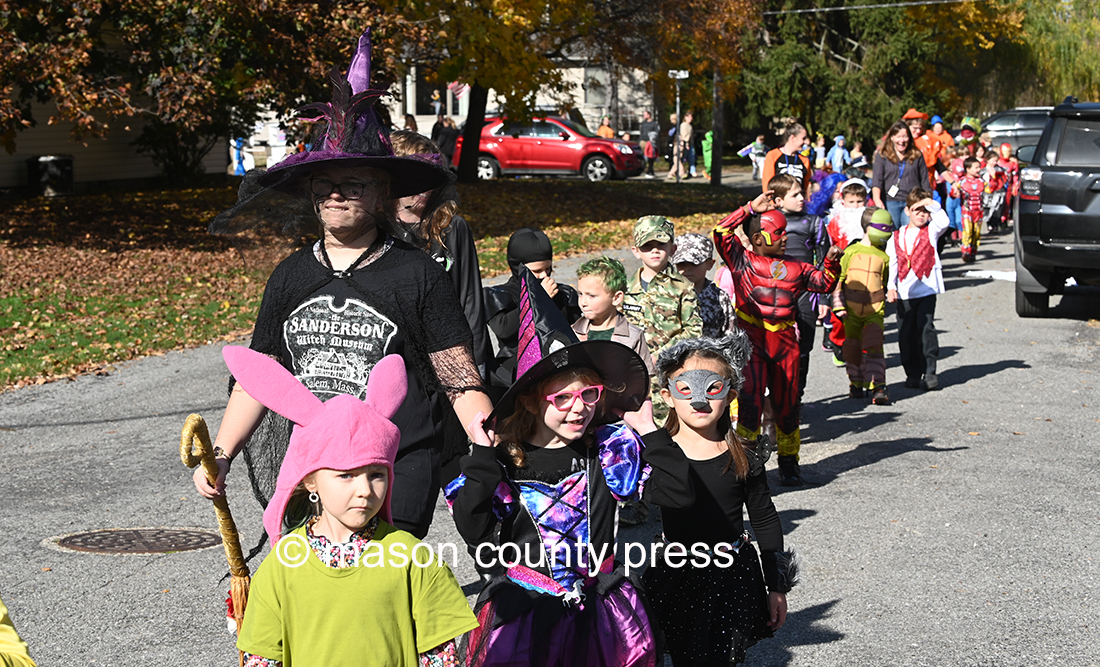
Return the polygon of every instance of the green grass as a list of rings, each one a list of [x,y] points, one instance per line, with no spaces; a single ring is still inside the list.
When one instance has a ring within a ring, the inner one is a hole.
[[[51,200],[0,201],[0,378],[0,390],[93,372],[106,372],[113,363],[220,340],[238,338],[251,332],[267,276],[279,255],[250,255],[248,268],[228,240],[206,234],[208,220],[235,201],[235,189],[223,187],[179,191],[118,193]],[[558,179],[505,179],[459,187],[462,215],[467,219],[478,248],[483,277],[508,272],[505,250],[511,232],[525,226],[543,229],[553,242],[557,258],[629,245],[634,221],[642,215],[659,214],[673,218],[678,232],[706,230],[743,200],[736,192],[692,181],[678,185],[657,180],[598,183]]]

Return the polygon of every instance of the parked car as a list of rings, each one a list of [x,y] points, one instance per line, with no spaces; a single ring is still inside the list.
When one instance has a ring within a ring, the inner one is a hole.
[[[1020,317],[1041,317],[1047,314],[1050,294],[1062,293],[1068,277],[1080,284],[1100,285],[1100,103],[1080,103],[1070,97],[1052,110],[1029,164],[1021,168],[1021,191],[1016,203],[1015,219],[1016,311]],[[1024,145],[1019,154],[1026,154],[1028,147]]]
[[[981,122],[983,133],[988,133],[990,142],[995,148],[1004,143],[1009,143],[1014,151],[1022,145],[1036,144],[1049,118],[1049,114],[1053,107],[1044,106],[1042,107],[1020,107],[997,113]]]
[[[639,145],[616,139],[607,139],[599,136],[585,127],[567,118],[556,116],[549,116],[526,123],[510,123],[502,117],[487,117],[481,134],[477,172],[480,179],[487,180],[503,175],[582,175],[592,182],[638,175],[644,170],[644,159]],[[457,168],[463,146],[460,136],[453,157],[453,163]]]

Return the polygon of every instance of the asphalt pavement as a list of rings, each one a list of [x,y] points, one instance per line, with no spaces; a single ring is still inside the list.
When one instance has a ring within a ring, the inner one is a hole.
[[[795,489],[773,486],[789,544],[802,554],[803,581],[789,596],[789,620],[776,636],[749,650],[749,664],[828,667],[858,665],[939,666],[1100,665],[1100,602],[1097,559],[1100,536],[1097,454],[1100,449],[1100,289],[1074,288],[1052,302],[1050,319],[1019,320],[1013,308],[1012,257],[1011,236],[984,239],[977,265],[962,266],[956,249],[946,253],[947,292],[938,301],[942,391],[905,390],[898,362],[893,314],[887,320],[888,379],[892,404],[883,407],[847,398],[847,378],[818,347],[812,355],[803,428],[802,469],[812,485]],[[59,551],[50,538],[93,529],[155,527],[216,529],[212,505],[197,494],[178,456],[179,431],[187,414],[201,413],[215,431],[224,406],[227,375],[218,344],[124,364],[110,374],[32,387],[0,395],[0,594],[40,665],[236,664],[232,638],[224,629],[225,562],[221,547],[156,555],[100,555]],[[258,536],[260,508],[250,495],[243,465],[229,475],[229,502],[247,542]],[[442,503],[427,543],[460,542]],[[453,567],[469,595],[478,590],[471,560],[460,552]],[[621,539],[647,541],[660,530],[655,517],[645,526],[622,531]],[[574,262],[559,263],[556,278],[567,281]],[[967,276],[974,269],[995,277]]]

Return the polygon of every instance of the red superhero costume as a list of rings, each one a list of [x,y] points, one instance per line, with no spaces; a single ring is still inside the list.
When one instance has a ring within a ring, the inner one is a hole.
[[[1002,228],[1006,227],[1012,215],[1014,197],[1018,195],[1020,187],[1018,162],[1011,158],[1011,144],[1003,143],[1000,147],[1000,154],[998,162],[998,167],[1004,170],[1006,182],[1006,198],[1001,212],[997,217]]]
[[[805,290],[828,294],[835,288],[840,268],[839,259],[826,257],[821,270],[789,256],[767,257],[745,249],[733,231],[753,214],[747,205],[738,209],[722,220],[713,231],[714,242],[733,277],[739,323],[752,341],[754,352],[745,369],[745,383],[738,401],[739,409],[737,429],[739,435],[754,441],[759,433],[765,388],[769,388],[777,427],[778,455],[797,457],[800,447],[799,419],[796,408],[798,396],[799,360],[796,319],[798,296]],[[761,234],[770,246],[786,233],[786,218],[776,210],[761,215]]]

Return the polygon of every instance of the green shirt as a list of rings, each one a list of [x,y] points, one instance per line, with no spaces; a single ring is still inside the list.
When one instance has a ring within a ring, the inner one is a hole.
[[[589,328],[588,333],[588,340],[611,340],[615,331],[613,328],[598,330]]]
[[[285,550],[288,557],[307,552],[304,563],[296,567],[285,566],[274,553],[268,555],[253,577],[243,627],[236,646],[244,652],[283,662],[284,667],[373,665],[419,667],[418,655],[459,636],[478,625],[450,568],[435,556],[427,567],[413,564],[414,547],[421,543],[411,535],[380,521],[373,540],[357,567],[337,569],[324,565],[309,548],[304,526],[282,538],[301,542]],[[430,551],[423,546],[414,552],[421,565],[429,560]],[[400,563],[403,554],[408,563]]]

